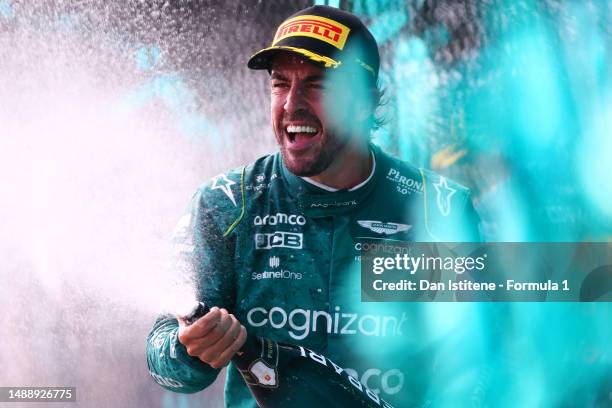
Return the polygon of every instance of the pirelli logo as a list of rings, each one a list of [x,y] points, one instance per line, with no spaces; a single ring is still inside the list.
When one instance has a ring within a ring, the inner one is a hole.
[[[343,49],[350,30],[348,27],[328,18],[311,15],[303,15],[285,21],[278,29],[275,36],[274,41],[272,45],[276,45],[280,41],[289,37],[296,36],[311,37],[323,41],[332,45],[341,50]]]

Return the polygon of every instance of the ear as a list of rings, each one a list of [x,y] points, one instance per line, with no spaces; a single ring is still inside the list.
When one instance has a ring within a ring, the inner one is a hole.
[[[369,119],[369,118],[371,114],[371,108],[369,103],[363,100],[359,100],[355,102],[355,120],[359,122],[363,122]]]
[[[366,89],[358,86],[353,88],[351,104],[353,105],[353,117],[356,122],[365,125],[372,120],[376,106],[373,96],[372,97],[374,91],[370,88]]]

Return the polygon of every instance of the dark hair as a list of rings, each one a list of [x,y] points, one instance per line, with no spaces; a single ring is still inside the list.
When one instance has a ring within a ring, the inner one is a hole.
[[[388,103],[386,95],[386,89],[383,88],[379,79],[369,78],[363,81],[364,77],[358,79],[348,76],[343,79],[352,78],[352,82],[347,86],[351,91],[353,96],[361,100],[367,99],[368,107],[370,111],[368,116],[363,123],[362,128],[363,135],[370,138],[375,131],[385,126],[389,121],[387,117],[387,113],[385,108]]]
[[[370,132],[375,131],[385,126],[388,122],[388,118],[386,113],[385,108],[388,103],[388,100],[386,96],[386,89],[383,88],[379,80],[375,80],[377,81],[371,85],[372,110],[370,122]]]

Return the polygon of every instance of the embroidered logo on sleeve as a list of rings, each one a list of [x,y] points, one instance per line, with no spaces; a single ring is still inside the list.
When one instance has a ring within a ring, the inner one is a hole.
[[[434,183],[433,185],[436,190],[437,194],[436,200],[438,208],[440,212],[443,216],[449,216],[451,209],[451,197],[455,194],[457,190],[449,186],[445,177],[441,176],[438,183]]]
[[[237,206],[231,187],[233,185],[237,183],[229,179],[226,175],[222,173],[212,178],[213,182],[211,188],[211,190],[221,189],[225,194],[232,202],[235,207]]]

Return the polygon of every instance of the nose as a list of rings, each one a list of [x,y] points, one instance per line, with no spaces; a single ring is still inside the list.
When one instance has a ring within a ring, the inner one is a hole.
[[[300,111],[306,110],[306,98],[303,90],[300,86],[296,84],[292,84],[287,94],[284,106],[284,110],[290,115]]]

